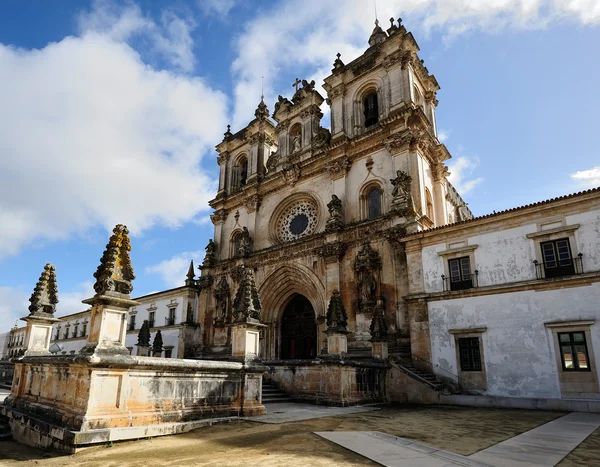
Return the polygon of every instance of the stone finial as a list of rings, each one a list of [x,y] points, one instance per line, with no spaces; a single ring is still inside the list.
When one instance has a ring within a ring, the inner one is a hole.
[[[375,27],[370,37],[368,42],[371,47],[386,41],[388,37],[388,36],[383,30],[380,26],[378,20],[376,20],[375,23]]]
[[[255,116],[257,119],[262,121],[267,119],[269,116],[269,111],[264,101],[264,96],[261,96],[261,100],[257,107],[256,111],[255,112]]]
[[[227,130],[224,134],[224,138],[230,138],[228,137],[232,136],[232,134],[230,130],[231,130],[231,125],[228,124],[227,126]]]
[[[194,266],[193,259],[192,261],[191,259],[190,264],[186,277],[185,285],[188,286],[194,286],[195,284],[195,279]]]
[[[337,57],[334,62],[332,71],[333,73],[338,72],[343,69],[345,65],[341,59],[341,54],[337,52],[336,57]]]
[[[56,306],[58,302],[58,292],[55,271],[55,267],[50,264],[46,264],[42,273],[29,300],[31,304],[29,307],[30,316],[36,316],[53,318]]]
[[[163,350],[163,340],[161,330],[157,330],[157,331],[152,344],[152,352],[155,353],[161,353]]]
[[[326,323],[329,331],[338,331],[345,332],[347,329],[347,325],[348,317],[339,291],[337,289],[332,292],[332,296],[330,300],[326,316]]]
[[[388,333],[388,329],[387,324],[385,320],[385,316],[382,299],[378,299],[376,305],[373,309],[373,315],[372,320],[370,326],[371,342],[379,342],[386,341]]]
[[[150,333],[150,329],[148,320],[144,320],[144,321],[138,334],[138,340],[137,345],[143,347],[149,347],[150,345],[150,340],[151,336]]]
[[[243,270],[237,291],[234,299],[233,308],[233,320],[235,323],[242,322],[260,322],[261,305],[257,288],[256,287],[253,274],[251,268],[243,267]]]
[[[132,282],[135,278],[134,271],[132,266],[129,252],[131,249],[130,240],[128,236],[129,231],[125,225],[119,224],[113,229],[113,234],[110,238],[103,255],[99,266],[94,274],[97,282],[93,285],[97,295],[115,294],[120,295],[129,296],[133,288]]]

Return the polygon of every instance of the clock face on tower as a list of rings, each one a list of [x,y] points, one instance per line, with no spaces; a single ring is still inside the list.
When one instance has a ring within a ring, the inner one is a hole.
[[[290,205],[280,216],[277,223],[277,229],[280,240],[285,242],[292,241],[307,235],[314,233],[317,225],[317,209],[315,204],[309,201],[303,200]]]

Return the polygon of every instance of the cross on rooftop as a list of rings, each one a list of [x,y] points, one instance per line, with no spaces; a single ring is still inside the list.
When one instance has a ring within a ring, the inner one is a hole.
[[[300,83],[301,85],[301,79],[300,81],[297,77],[295,81],[292,85],[294,87],[295,87],[297,93],[298,91],[298,87]]]

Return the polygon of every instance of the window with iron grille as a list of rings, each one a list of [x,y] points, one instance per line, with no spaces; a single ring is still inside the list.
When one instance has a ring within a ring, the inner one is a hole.
[[[149,315],[148,324],[150,328],[154,327],[155,321],[155,312],[149,312]]]
[[[460,257],[462,258],[450,259],[448,263],[450,276],[450,290],[461,290],[468,289],[473,287],[473,282],[471,273],[470,258],[468,257]]]
[[[564,371],[591,371],[589,361],[585,332],[581,331],[573,332],[558,333],[562,365]]]
[[[461,371],[482,371],[481,355],[480,348],[480,337],[469,337],[467,338],[458,338]]]
[[[559,276],[571,275],[575,273],[574,263],[572,258],[570,246],[568,237],[561,239],[540,243],[542,253],[544,270],[546,278],[561,277]]]

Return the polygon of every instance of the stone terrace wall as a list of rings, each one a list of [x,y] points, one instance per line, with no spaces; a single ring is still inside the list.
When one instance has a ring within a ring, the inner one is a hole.
[[[325,405],[345,406],[371,402],[386,402],[385,383],[388,366],[382,363],[363,363],[344,361],[336,361],[317,360],[313,361],[281,361],[264,363],[269,367],[269,377],[281,389],[297,400],[303,400]]]
[[[167,434],[183,431],[182,424],[209,418],[264,414],[265,410],[261,403],[261,386],[263,366],[229,362],[174,360],[146,357],[117,356],[89,358],[78,356],[32,357],[22,359],[16,366],[11,396],[6,399],[3,411],[9,418],[13,435],[17,441],[35,446],[72,452],[81,446],[109,441]]]

